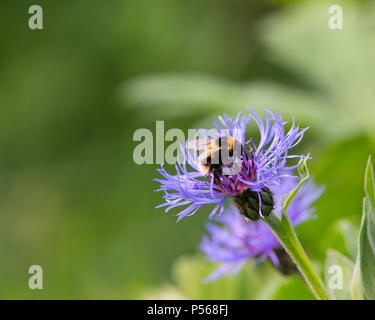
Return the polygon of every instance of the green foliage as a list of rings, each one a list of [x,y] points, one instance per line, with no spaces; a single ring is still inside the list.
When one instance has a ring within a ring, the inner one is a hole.
[[[289,277],[281,275],[270,263],[263,263],[260,265],[254,265],[247,263],[243,269],[235,276],[225,276],[214,282],[203,283],[204,278],[214,271],[217,265],[204,260],[201,256],[186,256],[178,259],[173,266],[172,270],[173,280],[173,284],[164,285],[157,289],[150,288],[141,293],[140,297],[152,299],[176,299],[180,298],[191,299],[249,299],[253,300],[262,299],[311,299],[313,297],[300,277],[296,275]]]
[[[311,300],[315,299],[313,293],[309,290],[301,276],[297,275],[291,275],[288,279],[288,281],[280,285],[276,292],[271,299],[280,300]]]
[[[325,263],[325,277],[326,285],[331,294],[333,299],[344,300],[351,300],[351,284],[353,273],[354,266],[353,262],[339,252],[331,249],[327,250],[327,257]],[[340,283],[338,287],[336,281],[334,273],[337,272],[337,269],[332,269],[333,267],[336,268],[336,267],[341,268],[340,272],[336,275],[341,278],[339,279]]]
[[[183,73],[165,74],[160,73],[133,79],[129,85],[125,85],[123,96],[127,106],[141,105],[151,110],[155,109],[166,115],[174,116],[179,112],[196,112],[197,109],[216,114],[223,112],[234,113],[248,105],[261,112],[266,107],[270,107],[288,116],[295,115],[298,120],[309,124],[325,141],[330,140],[337,141],[363,132],[374,138],[375,134],[373,123],[375,116],[373,104],[375,93],[372,85],[375,81],[375,74],[369,71],[375,69],[375,60],[372,54],[375,50],[375,41],[373,41],[373,23],[375,16],[375,3],[369,2],[362,5],[348,1],[340,1],[345,16],[344,28],[340,30],[331,30],[328,26],[328,7],[326,1],[305,1],[277,12],[263,21],[259,28],[262,35],[260,41],[266,49],[264,53],[269,64],[275,64],[283,70],[288,70],[297,80],[297,84],[291,85],[284,80],[282,84],[262,77],[255,77],[248,81],[235,82],[203,74],[187,74]],[[173,108],[173,113],[163,112],[169,108]],[[353,65],[353,59],[358,62]]]
[[[365,167],[365,163],[369,153],[375,152],[375,149],[371,145],[368,138],[360,136],[334,144],[328,147],[314,146],[310,149],[313,155],[311,163],[311,173],[315,180],[325,186],[325,191],[320,199],[315,203],[316,213],[316,218],[301,224],[298,228],[300,237],[310,256],[317,260],[324,261],[327,248],[333,248],[343,253],[355,261],[357,252],[357,240],[353,241],[355,230],[359,229],[361,213],[363,193],[363,174]],[[345,237],[350,240],[350,252],[344,241],[344,236],[337,227],[343,219],[350,223],[349,231],[353,228],[354,233],[349,235],[349,232]]]
[[[348,258],[336,251],[332,250],[327,250],[326,269],[326,281],[328,285],[330,280],[329,268],[334,265],[340,266],[343,271],[343,281],[344,287],[341,289],[331,289],[332,296],[338,299],[353,299],[357,300],[364,299],[375,299],[375,248],[374,244],[375,234],[375,184],[374,171],[370,156],[368,160],[365,172],[364,186],[365,196],[363,200],[363,205],[362,220],[357,243],[357,256],[355,266]],[[341,227],[344,242],[347,252],[353,252],[353,235],[356,233],[350,223],[345,220],[336,225]]]
[[[351,284],[351,296],[352,300],[363,300],[364,298],[362,290],[361,280],[360,267],[358,262],[358,260],[354,266],[353,274]]]
[[[336,221],[327,232],[326,238],[320,243],[323,248],[329,248],[336,249],[333,251],[340,252],[349,257],[351,260],[355,260],[357,255],[357,246],[358,228],[350,220],[346,219]]]
[[[375,247],[374,243],[375,239],[375,186],[374,171],[371,160],[369,156],[365,174],[365,196],[363,202],[363,211],[358,243],[358,255],[357,262],[359,266],[360,277],[359,278],[363,292],[363,296],[368,299],[375,300]],[[359,288],[359,285],[355,286]]]

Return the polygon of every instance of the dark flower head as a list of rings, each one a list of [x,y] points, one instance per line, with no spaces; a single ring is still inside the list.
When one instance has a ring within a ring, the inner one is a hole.
[[[166,212],[175,207],[185,207],[178,215],[178,221],[187,216],[191,216],[204,205],[209,204],[214,206],[209,216],[211,219],[217,211],[222,212],[224,201],[229,197],[233,197],[244,215],[256,221],[262,214],[267,215],[273,207],[273,198],[269,188],[279,184],[285,170],[295,168],[296,166],[287,166],[287,159],[292,158],[303,158],[303,155],[289,155],[289,150],[296,146],[301,140],[307,128],[301,129],[295,125],[294,117],[287,132],[285,128],[288,122],[271,110],[267,110],[265,121],[251,108],[248,115],[241,115],[241,111],[234,119],[228,116],[218,118],[219,122],[213,121],[217,130],[199,130],[197,135],[211,141],[209,146],[199,155],[196,149],[192,155],[191,148],[192,142],[188,141],[186,145],[182,146],[186,161],[175,164],[176,174],[169,174],[162,165],[158,171],[165,179],[154,179],[161,184],[157,191],[165,191],[164,198],[165,202],[157,207],[166,207]],[[232,163],[221,163],[223,157],[218,156],[218,150],[223,151],[223,140],[228,144],[241,146],[237,157],[233,157]],[[252,138],[246,140],[245,136],[247,127],[254,124],[258,127],[260,135],[259,143],[255,144]],[[251,194],[252,203],[242,201],[245,192],[247,200]],[[202,153],[204,159],[209,162],[202,163]],[[213,163],[214,158],[218,163]]]
[[[280,267],[280,262],[278,254],[283,248],[279,241],[265,222],[261,221],[254,222],[244,219],[237,208],[233,205],[215,219],[219,224],[207,223],[207,230],[209,235],[204,237],[200,247],[210,261],[222,263],[216,270],[206,278],[207,281],[215,280],[227,273],[234,275],[240,270],[249,258],[254,258],[255,264],[269,258],[276,267]],[[312,203],[324,192],[322,187],[317,187],[311,182],[307,182],[301,188],[289,207],[287,213],[294,227],[295,226],[308,219],[312,218],[313,214]],[[283,178],[282,183],[279,187],[271,188],[275,201],[275,210],[278,215],[281,215],[281,199],[284,195],[295,187],[297,184],[290,179]]]

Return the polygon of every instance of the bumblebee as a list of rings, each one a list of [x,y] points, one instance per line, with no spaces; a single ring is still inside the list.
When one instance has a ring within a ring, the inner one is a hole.
[[[196,139],[188,142],[186,146],[188,149],[199,150],[203,150],[195,162],[201,173],[206,176],[213,175],[214,181],[217,186],[221,185],[222,175],[233,175],[241,171],[241,160],[243,160],[244,150],[242,144],[231,136],[226,136],[215,139]],[[269,188],[265,187],[258,192],[252,190],[248,187],[240,193],[234,195],[234,202],[240,211],[247,219],[255,221],[261,219],[260,210],[265,217],[270,213],[274,206],[274,202],[272,193]]]
[[[188,142],[186,146],[188,149],[199,150],[203,150],[197,159],[196,163],[201,173],[208,176],[212,173],[216,179],[223,173],[223,167],[235,169],[236,165],[241,157],[243,148],[242,144],[231,136],[225,136],[214,139],[196,139]]]

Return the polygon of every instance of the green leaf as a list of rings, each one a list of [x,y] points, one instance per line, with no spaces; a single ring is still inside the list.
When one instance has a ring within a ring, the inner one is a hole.
[[[374,244],[375,234],[375,201],[374,172],[370,156],[369,158],[365,174],[365,196],[363,202],[363,212],[358,244],[358,256],[360,277],[365,298],[373,300],[375,299],[375,248]]]
[[[373,252],[375,258],[375,184],[374,171],[371,160],[371,155],[369,157],[366,170],[365,179],[365,197],[366,205],[365,209],[367,213],[367,231],[369,243]]]
[[[368,197],[372,203],[373,204],[375,204],[375,187],[374,168],[373,170],[371,155],[370,155],[368,159],[365,175],[365,183],[364,185],[366,197]]]
[[[351,296],[352,300],[362,300],[364,299],[363,294],[360,271],[359,262],[357,258],[357,261],[354,267],[354,269],[351,284]]]
[[[351,300],[351,281],[353,273],[354,267],[354,263],[349,259],[336,250],[328,249],[327,252],[327,257],[325,263],[325,279],[327,287],[331,295],[335,298],[339,300]]]
[[[296,116],[299,120],[303,119],[310,125],[319,126],[324,118],[323,114],[326,109],[322,108],[315,108],[316,104],[312,103],[301,111],[300,104],[306,102],[305,92],[300,90],[266,82],[246,82],[240,83],[207,74],[179,73],[161,73],[139,76],[125,82],[118,88],[117,97],[126,108],[143,108],[142,116],[150,118],[156,115],[162,118],[181,117],[181,114],[185,115],[208,114],[209,124],[212,125],[212,118],[221,113],[227,112],[234,114],[241,110],[250,103],[255,110],[261,113],[270,106],[281,112],[284,117]],[[318,105],[324,105],[323,101]]]
[[[353,222],[348,219],[342,219],[335,222],[329,229],[325,238],[321,242],[320,247],[325,251],[327,247],[333,249],[347,256],[353,261],[355,261],[357,256],[357,247],[358,239],[359,227],[355,226]]]
[[[283,197],[281,202],[282,210],[283,215],[286,214],[288,208],[297,194],[299,190],[302,186],[309,178],[310,175],[307,166],[307,161],[310,157],[309,153],[306,157],[301,160],[297,170],[300,177],[300,181],[298,185],[294,189],[289,192]]]

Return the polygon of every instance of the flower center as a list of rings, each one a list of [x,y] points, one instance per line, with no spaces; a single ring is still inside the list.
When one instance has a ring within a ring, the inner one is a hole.
[[[256,180],[256,167],[255,158],[254,154],[250,151],[250,157],[242,146],[241,152],[239,157],[234,158],[233,162],[226,164],[221,164],[212,171],[213,177],[215,184],[219,187],[221,192],[235,196],[244,192],[249,189],[249,185],[245,182],[252,182]]]

